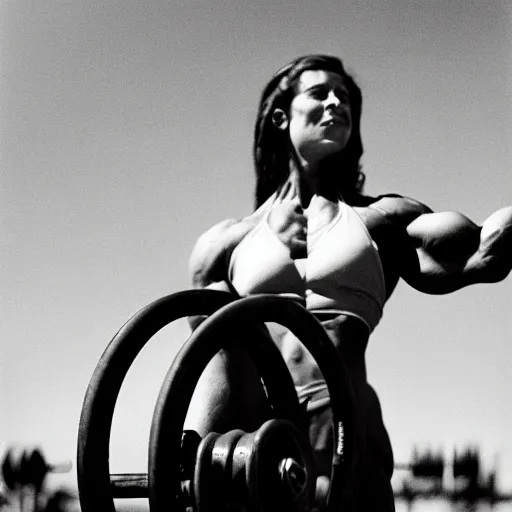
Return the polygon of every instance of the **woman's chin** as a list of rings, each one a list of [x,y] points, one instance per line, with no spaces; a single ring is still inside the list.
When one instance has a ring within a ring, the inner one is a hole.
[[[345,142],[333,139],[323,139],[317,143],[314,148],[309,148],[309,149],[304,156],[305,161],[314,162],[318,163],[328,159],[330,159],[342,153],[346,146]]]

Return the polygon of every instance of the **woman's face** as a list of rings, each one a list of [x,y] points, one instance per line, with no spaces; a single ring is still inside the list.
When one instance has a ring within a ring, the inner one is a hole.
[[[300,75],[296,89],[296,93],[290,105],[289,118],[289,133],[291,142],[300,160],[305,163],[316,164],[326,157],[342,151],[348,142],[351,132],[351,115],[348,90],[341,75],[330,71],[316,70],[306,70]]]

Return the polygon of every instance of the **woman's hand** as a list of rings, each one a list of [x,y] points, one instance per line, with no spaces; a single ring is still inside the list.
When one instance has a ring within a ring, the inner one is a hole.
[[[269,214],[268,219],[268,226],[282,242],[285,245],[290,249],[290,257],[293,259],[301,259],[307,257],[307,219],[302,208],[298,202],[283,201],[275,204]]]

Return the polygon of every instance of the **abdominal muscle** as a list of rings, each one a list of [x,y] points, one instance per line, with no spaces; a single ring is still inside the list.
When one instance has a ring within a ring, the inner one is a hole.
[[[324,317],[317,315],[340,354],[351,382],[354,398],[359,409],[364,423],[366,446],[366,457],[371,465],[382,471],[390,479],[393,471],[393,456],[390,441],[383,422],[380,403],[376,393],[367,380],[365,358],[365,352],[369,336],[368,327],[360,319],[350,316],[341,314],[336,316]],[[313,357],[294,334],[289,331],[285,331],[280,334],[276,340],[296,386],[303,386],[313,381],[324,380],[321,371]]]

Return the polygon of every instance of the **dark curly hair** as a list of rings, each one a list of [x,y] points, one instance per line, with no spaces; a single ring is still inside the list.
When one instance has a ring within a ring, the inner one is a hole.
[[[347,73],[340,58],[320,54],[299,57],[279,70],[265,87],[260,101],[255,129],[253,150],[256,176],[256,185],[255,202],[257,208],[288,179],[289,171],[289,144],[288,133],[278,130],[272,121],[272,114],[277,107],[289,113],[290,104],[295,94],[295,87],[302,72],[309,70],[321,70],[334,72],[342,76],[349,93],[352,122],[351,135],[342,153],[333,157],[329,164],[340,168],[338,183],[338,188],[347,202],[351,202],[355,197],[361,194],[365,177],[361,170],[360,161],[363,151],[360,129],[362,98],[361,91],[351,75]]]

